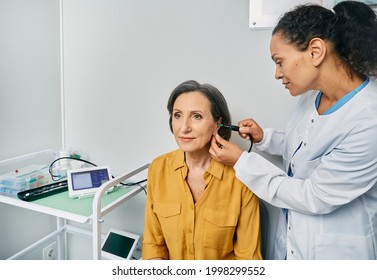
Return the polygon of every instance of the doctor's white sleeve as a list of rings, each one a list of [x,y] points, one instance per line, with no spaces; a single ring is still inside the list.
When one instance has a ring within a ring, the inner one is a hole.
[[[321,155],[316,159],[300,163],[305,166],[305,175],[301,178],[290,177],[282,170],[258,154],[244,152],[234,166],[236,176],[260,198],[277,207],[290,209],[309,214],[323,214],[328,213],[368,192],[372,187],[377,187],[377,151],[375,141],[377,137],[377,129],[365,123],[360,125],[355,129],[338,145],[329,153]]]
[[[263,130],[264,134],[264,136],[261,142],[255,144],[254,146],[260,151],[266,152],[267,153],[271,155],[279,155],[279,156],[283,155],[284,140],[285,136],[285,132],[283,131],[270,128],[267,128]]]

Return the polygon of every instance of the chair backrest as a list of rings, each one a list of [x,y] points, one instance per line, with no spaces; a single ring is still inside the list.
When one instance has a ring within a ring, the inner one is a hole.
[[[263,259],[267,259],[267,245],[268,241],[269,223],[269,215],[268,210],[265,204],[265,202],[260,199],[259,198],[260,211],[260,215],[261,235],[261,251]]]

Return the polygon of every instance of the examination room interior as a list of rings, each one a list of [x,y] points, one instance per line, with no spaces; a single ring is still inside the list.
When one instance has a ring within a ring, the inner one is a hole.
[[[216,86],[224,95],[228,102],[234,124],[243,119],[253,117],[265,127],[283,128],[296,101],[274,76],[275,66],[270,57],[269,45],[272,27],[254,29],[249,26],[249,0],[46,0],[0,0],[0,161],[30,153],[47,149],[76,152],[97,165],[108,165],[115,174],[135,169],[151,161],[157,156],[178,148],[168,126],[167,100],[172,90],[183,81],[192,79]],[[0,259],[6,259],[55,228],[56,224],[54,217],[0,202]],[[140,193],[109,214],[103,224],[103,234],[111,227],[139,234],[143,232],[145,192]],[[92,241],[78,236],[68,235],[67,259],[92,259]],[[271,253],[273,240],[275,208],[268,206],[270,217],[268,253]],[[42,251],[46,243],[25,255],[23,259],[42,259]],[[247,150],[249,143],[233,132],[232,140]],[[281,165],[280,158],[271,158],[277,165]],[[79,225],[85,229],[91,229],[90,225]]]

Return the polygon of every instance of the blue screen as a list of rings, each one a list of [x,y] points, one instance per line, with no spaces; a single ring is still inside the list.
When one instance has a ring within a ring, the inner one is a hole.
[[[96,188],[100,187],[103,183],[107,182],[110,178],[109,178],[107,169],[99,169],[97,170],[85,171],[72,173],[71,176],[72,182],[72,186],[73,190],[78,190]]]

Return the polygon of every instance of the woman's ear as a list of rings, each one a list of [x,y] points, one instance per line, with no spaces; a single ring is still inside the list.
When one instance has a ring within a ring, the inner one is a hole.
[[[217,122],[217,129],[219,129],[222,122],[222,118],[221,116]]]
[[[320,65],[324,59],[327,51],[327,46],[324,40],[323,40],[319,38],[313,38],[309,43],[308,47],[308,51],[309,51],[311,55],[312,64],[316,67]]]

